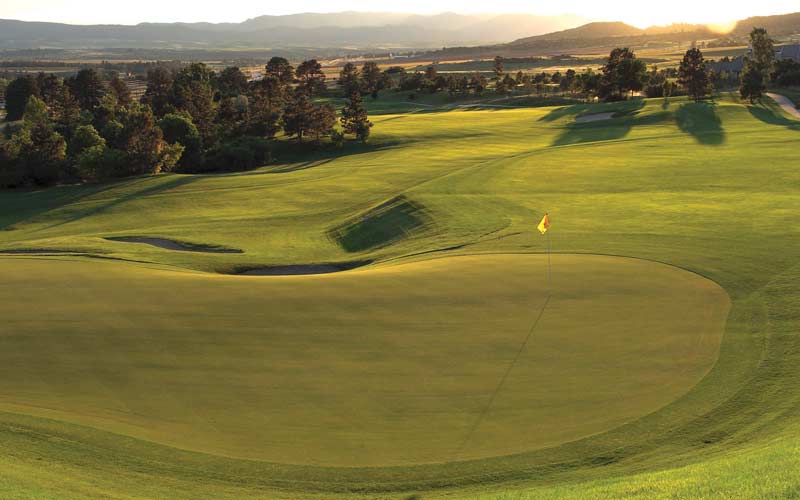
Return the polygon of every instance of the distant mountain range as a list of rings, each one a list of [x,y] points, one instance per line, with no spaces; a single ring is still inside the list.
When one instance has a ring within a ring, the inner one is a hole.
[[[522,14],[490,15],[466,15],[447,13],[429,16],[391,13],[341,12],[326,14],[311,13],[280,16],[261,16],[238,23],[145,23],[133,26],[119,25],[96,25],[84,26],[53,23],[0,20],[0,49],[8,54],[35,51],[39,49],[115,51],[133,49],[149,50],[160,57],[167,54],[182,58],[203,58],[211,54],[228,57],[225,52],[236,48],[237,54],[278,53],[293,57],[334,57],[338,54],[417,51],[422,58],[477,58],[497,55],[524,56],[594,53],[610,46],[650,47],[711,38],[733,37],[743,41],[753,26],[765,27],[774,38],[800,34],[800,13],[750,18],[737,22],[730,34],[715,34],[706,25],[678,24],[641,29],[621,22],[589,22],[575,15],[541,16]]]
[[[655,36],[685,33],[689,34],[716,35],[708,26],[700,24],[674,24],[666,26],[655,26],[642,29],[620,22],[593,22],[578,27],[541,35],[534,35],[511,42],[518,45],[539,41],[592,39],[612,37]],[[723,35],[736,36],[747,36],[753,27],[765,27],[772,37],[778,37],[796,34],[800,33],[800,12],[797,13],[771,16],[752,17],[736,22],[731,32]]]
[[[262,16],[239,23],[145,23],[133,26],[117,25],[92,25],[86,26],[10,20],[0,20],[0,49],[58,48],[63,49],[119,48],[126,47],[171,49],[234,48],[255,48],[274,49],[295,47],[358,48],[366,50],[385,49],[430,49],[453,45],[473,45],[503,42],[516,38],[572,28],[586,22],[585,18],[571,15],[553,16],[539,16],[522,14],[490,15],[463,15],[450,13],[428,16],[405,14],[353,12],[326,14],[301,14],[281,16]]]
[[[576,27],[545,34],[520,38],[508,43],[485,46],[457,47],[437,51],[424,57],[451,58],[480,58],[494,55],[515,56],[549,55],[568,54],[578,52],[591,53],[611,47],[627,46],[632,48],[668,46],[677,42],[685,42],[715,38],[735,38],[745,44],[747,36],[753,27],[765,27],[773,38],[783,38],[800,34],[800,13],[748,18],[737,22],[729,33],[716,33],[706,25],[678,24],[641,29],[621,22],[593,22]]]

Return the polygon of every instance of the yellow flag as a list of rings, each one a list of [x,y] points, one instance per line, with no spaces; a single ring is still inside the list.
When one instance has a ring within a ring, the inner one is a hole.
[[[540,233],[543,235],[548,231],[550,227],[550,223],[548,214],[546,213],[537,227]]]

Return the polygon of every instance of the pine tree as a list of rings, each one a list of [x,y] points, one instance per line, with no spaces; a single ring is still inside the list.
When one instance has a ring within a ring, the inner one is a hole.
[[[775,55],[773,42],[764,28],[754,28],[750,34],[750,43],[752,51],[751,57],[745,58],[745,66],[740,78],[740,95],[744,98],[748,98],[752,103],[761,98],[763,93],[766,89],[766,83],[773,66]]]
[[[323,136],[331,136],[332,133],[337,120],[336,110],[331,105],[326,104],[319,106],[315,106],[311,115],[311,126],[309,132],[314,138],[316,142],[320,142]]]
[[[356,92],[361,92],[360,73],[354,64],[350,63],[346,63],[341,70],[339,77],[339,84],[345,96],[349,96]]]
[[[283,119],[283,126],[285,133],[289,136],[297,136],[298,142],[302,143],[305,134],[313,128],[314,113],[315,109],[307,94],[299,88],[285,108]]]
[[[294,69],[286,59],[282,57],[272,57],[266,66],[266,75],[275,77],[283,86],[289,86],[294,80],[295,74]]]
[[[366,143],[370,135],[373,124],[369,121],[366,109],[364,108],[362,99],[360,93],[356,92],[351,94],[349,102],[342,110],[342,125],[345,133],[354,135],[361,142]]]
[[[297,69],[296,74],[302,88],[311,96],[318,95],[326,89],[325,82],[326,77],[321,65],[316,59],[311,59],[300,64]]]
[[[642,90],[646,74],[646,64],[635,56],[634,52],[627,48],[614,48],[610,54],[607,63],[602,69],[601,86],[599,90],[600,95],[608,100],[626,99],[628,92]]]
[[[30,76],[23,76],[11,81],[7,86],[5,91],[6,109],[6,121],[16,121],[21,119],[31,96],[39,96],[39,91],[36,80]]]
[[[109,88],[116,98],[119,106],[124,107],[128,106],[132,102],[130,90],[125,82],[116,74],[109,82]]]
[[[367,93],[371,94],[373,98],[377,98],[382,87],[381,88],[382,78],[382,73],[378,65],[374,62],[366,62],[363,66],[361,72],[361,88]]]
[[[105,87],[98,73],[95,69],[82,69],[73,77],[66,80],[66,83],[82,109],[92,112],[100,105],[102,98],[106,92]]]
[[[495,56],[493,63],[493,69],[495,76],[495,80],[499,81],[502,77],[504,73],[504,58],[501,56]]]
[[[172,87],[173,79],[172,74],[166,67],[158,66],[147,72],[147,88],[141,100],[142,104],[146,104],[150,106],[157,117],[162,117],[167,114],[175,111],[174,107],[170,103],[170,91]]]
[[[678,72],[678,83],[686,89],[689,96],[698,102],[710,92],[711,86],[709,76],[702,53],[698,48],[693,48],[688,50],[680,64]]]

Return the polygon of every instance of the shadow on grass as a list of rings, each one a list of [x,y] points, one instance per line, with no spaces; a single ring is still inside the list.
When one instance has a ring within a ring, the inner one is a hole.
[[[425,211],[424,206],[401,195],[390,200],[328,231],[328,236],[347,252],[354,253],[382,247],[404,238],[428,225],[430,221]]]
[[[644,99],[632,99],[632,100],[608,103],[586,103],[576,104],[555,109],[540,119],[540,121],[547,122],[551,122],[565,117],[612,112],[619,115],[631,114],[642,109],[645,105]]]
[[[726,135],[720,119],[716,112],[716,104],[709,102],[701,102],[683,104],[675,113],[676,123],[681,130],[693,136],[700,144],[709,145],[722,145],[726,140]]]
[[[195,182],[200,177],[188,175],[174,175],[165,179],[162,177],[149,177],[139,180],[142,181],[151,180],[157,183],[138,190],[133,191],[113,199],[105,203],[82,210],[77,210],[65,219],[42,229],[46,230],[66,225],[80,220],[89,217],[104,213],[113,208],[127,202],[160,193]],[[124,187],[133,183],[118,183],[107,187],[104,191],[114,188]]]
[[[100,185],[75,185],[59,186],[34,190],[27,189],[13,190],[15,189],[0,190],[0,230],[14,230],[16,225],[35,218],[46,213],[115,188],[133,185],[145,182],[152,177],[141,177],[118,182]]]
[[[747,108],[751,115],[761,121],[767,124],[786,127],[791,130],[800,130],[800,121],[790,119],[783,115],[781,110],[775,105],[763,103],[752,105],[748,105]]]
[[[296,143],[286,144],[274,150],[275,163],[252,170],[208,172],[193,174],[198,177],[252,176],[259,175],[283,174],[306,170],[323,166],[337,159],[351,156],[388,150],[407,145],[417,141],[410,139],[401,141],[395,140],[364,144],[358,143],[349,143],[345,147],[338,149],[325,145],[321,146],[316,150],[306,150]]]
[[[573,123],[566,127],[561,135],[554,140],[552,146],[562,146],[593,142],[608,141],[621,139],[628,135],[635,126],[656,125],[668,121],[671,115],[667,110],[656,113],[640,116],[633,114],[626,115],[614,119],[582,123]]]

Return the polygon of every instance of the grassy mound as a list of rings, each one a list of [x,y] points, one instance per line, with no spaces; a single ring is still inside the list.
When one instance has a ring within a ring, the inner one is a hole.
[[[430,223],[423,207],[400,195],[352,219],[330,231],[329,235],[343,248],[349,252],[360,252],[388,245],[406,237]]]

